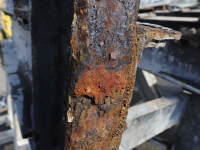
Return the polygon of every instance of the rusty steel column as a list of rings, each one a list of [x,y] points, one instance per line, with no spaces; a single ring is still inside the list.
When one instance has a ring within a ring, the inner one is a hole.
[[[136,47],[137,40],[136,33],[136,23],[139,7],[139,0],[75,0],[75,7],[74,18],[72,26],[72,38],[71,43],[73,51],[72,56],[72,76],[70,92],[68,118],[67,145],[68,149],[96,149],[118,149],[123,131],[126,129],[126,124],[125,120],[127,115],[127,110],[132,97],[132,92],[135,80],[135,75],[138,62],[141,55],[141,50]]]
[[[144,47],[155,47],[164,46],[163,43],[150,42],[151,40],[180,39],[181,34],[170,29],[152,25],[142,24],[137,25],[137,17],[139,6],[139,0],[81,0],[75,0],[74,15],[74,19],[72,25],[72,36],[71,43],[73,51],[72,53],[71,70],[71,79],[69,103],[67,131],[67,148],[72,150],[79,149],[89,149],[87,150],[105,149],[109,150],[114,149],[118,149],[119,147],[122,134],[127,127],[126,122],[127,111],[132,97],[132,93],[136,75],[136,69]]]

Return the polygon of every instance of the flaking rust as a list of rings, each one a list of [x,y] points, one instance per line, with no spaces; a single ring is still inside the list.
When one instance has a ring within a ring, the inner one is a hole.
[[[120,142],[123,131],[126,129],[126,118],[129,105],[132,98],[132,93],[135,80],[137,65],[141,56],[143,48],[155,37],[149,37],[152,33],[143,39],[141,35],[137,36],[137,23],[136,23],[139,5],[139,0],[134,1],[130,0],[75,0],[75,9],[74,20],[72,26],[72,38],[71,43],[73,51],[72,58],[71,81],[68,116],[67,141],[67,149],[76,150],[96,150],[101,149],[106,150],[119,149]],[[168,34],[168,31],[162,31],[164,35]],[[139,30],[141,34],[144,30]]]

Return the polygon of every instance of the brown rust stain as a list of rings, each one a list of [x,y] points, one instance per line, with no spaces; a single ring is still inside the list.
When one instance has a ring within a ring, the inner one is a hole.
[[[123,56],[122,60],[123,62],[127,61],[127,56]]]
[[[72,49],[75,49],[75,36],[76,35],[72,34],[71,43]]]
[[[125,29],[122,29],[119,37],[116,32],[117,28],[121,29],[122,25],[118,20],[122,19],[115,17],[123,15],[125,19],[125,8],[124,4],[116,0],[107,0],[95,1],[85,0],[81,1],[75,0],[75,9],[76,19],[73,24],[72,38],[71,43],[73,49],[72,70],[72,82],[70,92],[70,105],[69,118],[71,118],[72,122],[68,122],[67,139],[67,147],[69,150],[80,149],[103,150],[118,149],[123,131],[127,128],[126,119],[128,109],[132,96],[132,92],[135,81],[135,74],[141,51],[137,47],[136,27],[131,22],[129,18],[127,18],[127,24],[132,24]],[[94,24],[100,20],[101,20],[100,24]],[[106,13],[100,13],[102,9]],[[94,31],[97,35],[91,35]],[[90,11],[85,9],[89,7]],[[125,49],[126,46],[130,49]],[[127,36],[122,36],[124,34]]]
[[[152,30],[147,27],[141,28],[143,26],[136,26],[136,20],[131,22],[130,20],[134,20],[136,18],[136,14],[132,14],[132,16],[128,16],[126,24],[128,25],[125,30],[122,28],[122,24],[119,24],[121,18],[117,18],[117,16],[122,16],[126,19],[124,4],[116,0],[99,0],[101,1],[85,0],[80,1],[76,0],[75,19],[74,18],[71,44],[73,49],[72,70],[72,83],[71,83],[69,104],[70,108],[68,112],[68,117],[70,121],[68,121],[67,138],[67,149],[72,150],[87,150],[117,150],[120,144],[122,134],[127,127],[126,118],[130,102],[132,98],[133,87],[135,82],[137,66],[142,53],[143,45],[156,37],[159,38],[164,38],[166,33],[159,30]],[[116,30],[121,31],[120,36],[116,35]],[[101,13],[103,9],[106,13]],[[89,7],[90,11],[85,8]],[[100,20],[100,24],[96,23]],[[143,42],[142,39],[146,39]]]
[[[115,72],[113,71],[108,71],[102,67],[99,66],[92,69],[88,70],[87,69],[81,74],[75,87],[74,94],[74,96],[78,98],[79,97],[83,95],[86,95],[90,97],[95,98],[95,104],[97,104],[101,103],[104,97],[107,96],[111,97],[112,98],[119,98],[119,95],[122,95],[124,92],[127,82],[126,68],[125,68],[120,71]],[[90,91],[86,90],[89,89],[90,89]]]
[[[85,145],[83,146],[84,148],[82,149],[91,149],[98,150],[107,149],[109,150],[112,144],[113,139],[115,130],[112,129],[117,129],[118,125],[120,121],[119,117],[119,112],[117,111],[110,111],[109,113],[105,113],[102,111],[99,112],[99,108],[96,106],[90,106],[88,110],[83,110],[81,114],[85,114],[80,117],[80,121],[78,125],[72,132],[71,140],[75,142],[80,142],[80,145]],[[75,149],[79,149],[81,148],[76,145],[74,145],[70,148]],[[115,140],[117,140],[118,143],[120,140],[120,138],[119,138]],[[87,143],[83,142],[87,139]],[[94,143],[98,141],[98,145]]]
[[[133,42],[131,52],[131,59],[128,65],[119,71],[109,71],[105,69],[103,65],[97,66],[95,67],[91,65],[86,66],[84,71],[81,74],[75,87],[74,92],[74,97],[77,98],[82,96],[82,103],[78,103],[76,107],[76,111],[80,111],[78,115],[74,113],[76,120],[76,124],[71,124],[73,126],[70,139],[72,141],[68,144],[71,144],[69,149],[81,149],[81,147],[84,149],[92,149],[97,150],[108,149],[106,150],[114,149],[118,149],[123,131],[127,128],[126,119],[128,109],[132,95],[133,86],[135,82],[135,75],[138,61],[139,61],[141,51],[137,49],[136,42],[137,44],[137,37],[133,35]],[[95,104],[91,104],[87,105],[87,97],[94,98]],[[133,31],[135,28],[133,25]],[[133,32],[136,33],[136,31]]]
[[[72,140],[75,141],[84,140],[86,134],[97,132],[98,132],[100,138],[101,137],[105,137],[106,134],[108,134],[108,131],[105,130],[110,130],[114,120],[115,120],[115,117],[112,115],[108,116],[108,114],[104,115],[106,116],[100,117],[99,112],[99,108],[98,110],[97,106],[91,106],[89,110],[87,110],[86,115],[87,116],[74,132],[74,134],[72,136]]]
[[[108,6],[109,10],[108,8],[106,12],[104,12],[108,15],[107,16],[108,19],[106,23],[107,27],[106,31],[109,31],[111,26],[113,25],[112,20],[110,19],[112,19],[111,15],[113,15],[110,13],[114,12],[117,6],[115,2],[111,0],[104,0],[104,2],[106,2]]]

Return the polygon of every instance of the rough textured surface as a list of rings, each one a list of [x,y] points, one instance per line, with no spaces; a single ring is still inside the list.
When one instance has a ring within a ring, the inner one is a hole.
[[[72,33],[72,38],[71,42],[73,50],[72,59],[72,79],[70,91],[70,107],[68,113],[68,117],[71,122],[68,123],[68,132],[67,145],[68,149],[106,149],[110,150],[119,148],[122,133],[126,128],[126,122],[125,120],[129,104],[132,97],[132,92],[135,79],[135,74],[138,62],[141,54],[141,50],[136,48],[137,39],[136,34],[136,22],[139,2],[138,0],[132,1],[125,0],[121,1],[115,0],[85,0],[81,1],[75,0],[75,10]]]
[[[126,128],[126,118],[128,109],[132,96],[132,92],[135,81],[135,76],[138,63],[142,53],[143,48],[150,46],[149,42],[153,40],[180,39],[181,33],[160,26],[150,25],[136,25],[139,1],[133,1],[123,0],[125,1],[111,0],[107,1],[103,0],[91,0],[75,1],[75,2],[75,9],[74,20],[72,26],[72,38],[71,42],[73,51],[72,58],[72,74],[68,115],[67,148],[70,149],[109,149],[107,150],[118,149],[122,134]]]
[[[151,42],[150,41],[154,40],[158,41],[165,40],[170,40],[174,39],[176,40],[180,40],[182,34],[180,33],[182,32],[175,31],[169,28],[163,27],[158,25],[146,23],[139,23],[138,21],[137,30],[137,36],[140,42],[144,48],[153,47],[162,47],[166,45],[161,45],[161,43]]]

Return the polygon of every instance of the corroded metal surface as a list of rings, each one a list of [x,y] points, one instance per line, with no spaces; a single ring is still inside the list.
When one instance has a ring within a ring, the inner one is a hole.
[[[125,1],[111,0],[108,1],[104,0],[87,0],[81,1],[75,0],[75,10],[72,33],[72,38],[71,42],[73,50],[72,59],[72,77],[68,116],[71,123],[68,123],[69,130],[68,131],[67,145],[68,149],[118,149],[122,133],[126,128],[126,124],[125,120],[127,113],[127,109],[131,100],[133,87],[135,79],[135,74],[138,62],[141,54],[141,50],[137,50],[136,45],[137,41],[136,32],[136,23],[139,1],[137,0],[133,1],[123,0]]]
[[[68,118],[67,145],[68,149],[118,149],[123,131],[126,129],[126,118],[128,109],[132,96],[132,92],[135,80],[136,69],[144,47],[148,47],[151,40],[180,39],[181,34],[170,29],[166,29],[156,26],[136,25],[139,1],[133,1],[123,0],[125,1],[111,0],[107,1],[103,0],[91,0],[75,1],[75,2],[75,9],[74,20],[72,26],[72,38],[71,42],[73,51],[72,56],[72,74],[69,103]]]
[[[154,47],[164,47],[165,45],[165,43],[159,42],[153,42],[154,40],[157,41],[167,40],[171,40],[175,39],[176,40],[180,40],[182,34],[180,32],[172,30],[172,29],[158,25],[146,23],[142,23],[138,22],[137,25],[137,34],[138,42],[140,43],[143,48]]]

